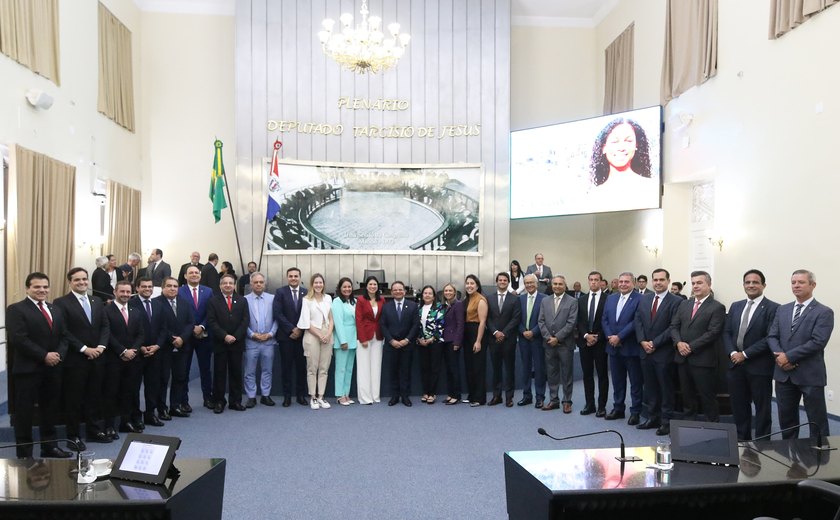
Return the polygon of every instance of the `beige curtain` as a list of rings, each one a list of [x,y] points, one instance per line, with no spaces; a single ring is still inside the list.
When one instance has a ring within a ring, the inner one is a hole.
[[[51,299],[67,293],[68,289],[65,275],[70,268],[74,257],[75,167],[13,144],[10,150],[10,163],[8,185],[7,230],[6,296],[8,304],[18,301],[25,296],[24,281],[29,272],[39,271],[47,274],[51,282]]]
[[[135,129],[135,120],[132,63],[132,51],[131,32],[106,8],[100,2],[98,19],[99,27],[99,78],[98,111],[133,133]]]
[[[140,191],[109,180],[108,191],[108,225],[104,250],[106,254],[114,254],[120,263],[124,263],[131,252],[140,252],[140,230],[141,196]]]
[[[634,83],[634,24],[630,24],[605,50],[605,76],[604,115],[633,109]]]
[[[815,14],[838,2],[838,0],[771,0],[770,13],[769,39],[775,39],[792,30]]]
[[[662,105],[666,103],[692,87],[701,84],[717,73],[718,7],[718,0],[668,0],[666,11],[665,47],[662,72],[661,91]]]
[[[59,64],[59,33],[58,0],[0,0],[0,52],[8,56],[29,69],[53,81],[56,85],[60,85]]]

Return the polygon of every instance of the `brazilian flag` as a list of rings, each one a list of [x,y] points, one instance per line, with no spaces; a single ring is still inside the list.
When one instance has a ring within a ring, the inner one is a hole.
[[[213,206],[213,215],[217,224],[221,219],[221,213],[223,209],[227,208],[224,192],[225,185],[224,168],[222,156],[222,150],[223,144],[220,140],[216,140],[214,144],[215,148],[215,154],[209,192],[209,197]]]

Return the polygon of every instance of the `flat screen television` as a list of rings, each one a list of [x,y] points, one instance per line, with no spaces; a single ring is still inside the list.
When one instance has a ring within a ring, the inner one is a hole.
[[[660,105],[647,108],[587,119],[516,131],[511,132],[511,164],[510,185],[511,219],[596,213],[659,208],[661,203],[661,183],[662,111]]]

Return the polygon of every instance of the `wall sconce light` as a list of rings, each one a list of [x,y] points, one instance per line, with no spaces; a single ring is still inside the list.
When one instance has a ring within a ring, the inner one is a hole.
[[[659,254],[661,245],[643,239],[642,243],[644,248],[650,253],[654,254],[655,257],[658,257],[658,252]]]
[[[707,238],[712,245],[718,247],[720,252],[722,250],[724,241],[723,237],[719,234],[715,232],[711,232],[707,234]]]
[[[91,240],[84,240],[77,244],[77,247],[82,249],[89,248],[90,253],[94,255],[97,251],[101,251],[102,245],[104,244],[105,238],[104,236],[99,236]]]

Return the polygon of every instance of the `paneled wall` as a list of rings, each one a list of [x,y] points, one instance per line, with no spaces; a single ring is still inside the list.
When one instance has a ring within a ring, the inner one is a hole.
[[[337,20],[342,12],[351,12],[358,21],[361,1],[337,0],[244,0],[236,2],[236,173],[228,172],[243,256],[258,259],[264,235],[266,160],[276,136],[283,142],[283,159],[394,164],[482,163],[485,173],[482,203],[479,254],[407,254],[265,253],[261,269],[268,273],[272,287],[281,285],[286,267],[299,266],[306,280],[313,272],[322,272],[330,285],[344,275],[360,281],[364,268],[384,268],[390,280],[400,279],[416,287],[429,283],[438,287],[451,280],[462,283],[465,275],[474,272],[489,283],[497,271],[507,267],[509,252],[509,226],[510,0],[371,0],[368,10],[382,18],[384,26],[396,20],[412,37],[405,56],[394,69],[375,75],[361,75],[345,70],[323,54],[317,35],[324,17]],[[391,138],[354,137],[353,127],[386,127],[392,125],[436,128],[436,137]],[[269,131],[268,120],[343,125],[342,135]],[[343,96],[368,100],[395,99],[409,102],[405,110],[394,111],[339,108],[338,101]],[[449,125],[480,125],[479,135],[438,138],[442,127]]]

